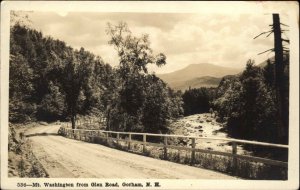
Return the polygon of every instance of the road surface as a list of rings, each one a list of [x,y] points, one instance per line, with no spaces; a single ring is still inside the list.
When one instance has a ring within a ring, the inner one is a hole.
[[[31,129],[25,133],[31,141],[32,145],[32,150],[37,159],[39,160],[49,175],[49,177],[58,178],[137,178],[144,179],[148,178],[159,179],[237,179],[234,177],[212,171],[175,163],[134,154],[118,150],[97,144],[93,144],[71,139],[56,135],[60,125],[50,125],[48,126],[42,126]]]

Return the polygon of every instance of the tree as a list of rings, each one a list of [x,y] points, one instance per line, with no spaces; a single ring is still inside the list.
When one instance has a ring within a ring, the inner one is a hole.
[[[38,105],[36,116],[38,120],[49,121],[53,121],[59,119],[63,119],[64,115],[65,117],[66,112],[64,104],[65,102],[65,97],[58,86],[53,84],[52,80],[49,84],[50,91],[43,97],[43,100],[42,100],[40,105]]]
[[[262,98],[266,96],[266,91],[261,70],[259,67],[255,67],[253,61],[249,60],[246,65],[246,69],[243,73],[240,78],[242,86],[241,98],[242,102],[242,107],[240,115],[241,117],[241,131],[243,135],[249,138],[257,137],[262,130],[258,130],[261,126],[260,123],[262,123],[264,119],[260,114],[265,112],[267,107],[261,108],[266,102],[262,102]]]
[[[214,97],[213,93],[213,89],[202,87],[203,88],[193,89],[189,89],[184,92],[182,96],[183,97],[184,105],[184,114],[186,115],[190,115],[200,113],[208,113],[211,106],[210,104]]]
[[[36,111],[36,105],[31,101],[31,97],[33,93],[33,87],[32,82],[33,76],[33,72],[30,68],[26,59],[20,54],[10,55],[9,83],[9,120],[13,122],[22,122],[29,121],[34,118],[34,115]]]
[[[104,110],[103,94],[109,94],[108,89],[114,88],[110,79],[113,75],[112,67],[104,63],[101,58],[83,49],[75,50],[61,41],[52,39],[51,37],[43,37],[42,33],[18,23],[11,27],[10,44],[10,76],[9,80],[10,84],[10,122],[22,122],[26,120],[45,120],[47,121],[61,119],[65,120],[67,116],[71,118],[74,127],[77,114],[87,115],[93,113],[97,110],[100,112]]]
[[[275,85],[275,79],[274,75],[275,69],[274,65],[271,61],[270,59],[267,60],[267,64],[263,69],[263,73],[265,81],[265,82],[270,88],[274,89]]]
[[[62,78],[62,87],[65,93],[66,97],[66,102],[68,114],[70,115],[72,124],[72,128],[75,129],[76,116],[81,110],[84,99],[86,99],[86,95],[84,94],[84,90],[89,84],[92,73],[92,69],[93,57],[89,53],[85,52],[82,47],[79,52],[74,51],[70,47],[67,52],[68,56],[65,60],[65,65],[63,69],[61,74]]]
[[[169,120],[180,116],[182,111],[182,100],[180,94],[173,91],[162,81],[154,75],[148,75],[147,65],[154,64],[160,66],[165,64],[166,58],[163,54],[153,55],[148,36],[144,35],[138,38],[131,35],[125,23],[115,27],[109,27],[108,32],[112,38],[110,42],[118,51],[120,59],[120,65],[116,69],[104,63],[102,59],[83,49],[75,50],[59,40],[55,40],[50,37],[43,37],[42,33],[20,25],[16,25],[11,29],[10,76],[10,122],[22,122],[26,120],[43,120],[72,119],[72,129],[76,128],[76,117],[80,115],[84,116],[93,114],[99,116],[106,115],[107,129],[134,131],[152,131],[165,130]],[[154,124],[157,118],[157,125]],[[155,113],[150,112],[155,109]]]
[[[108,75],[110,75],[111,67],[107,66],[105,67],[103,62],[100,57],[96,57],[92,54],[82,48],[78,51],[73,51],[70,47],[67,52],[67,56],[65,59],[65,65],[62,70],[61,77],[62,75],[62,87],[65,93],[66,98],[66,102],[68,113],[71,118],[72,128],[76,128],[76,115],[79,113],[83,115],[89,114],[93,110],[94,113],[96,108],[101,112],[102,106],[101,97],[103,94],[108,82],[104,82]]]
[[[242,91],[242,85],[240,81],[238,76],[231,76],[227,77],[224,77],[221,81],[217,89],[216,96],[217,96],[216,100],[213,101],[213,106],[218,112],[219,119],[223,120],[227,122],[227,119],[231,117],[236,117],[239,113],[241,109],[241,102],[240,95]]]
[[[114,46],[118,53],[119,59],[119,66],[116,70],[115,85],[114,93],[110,95],[112,98],[107,106],[108,110],[107,113],[108,129],[131,131],[139,131],[158,132],[159,130],[166,131],[167,120],[179,115],[181,105],[177,105],[182,101],[175,102],[174,100],[179,97],[169,89],[166,84],[154,75],[149,75],[146,67],[150,64],[155,64],[159,66],[166,64],[166,56],[161,53],[155,56],[150,46],[149,35],[143,35],[140,37],[134,37],[128,28],[127,24],[122,22],[115,26],[108,24],[107,34],[110,35],[111,39],[108,43]]]
[[[225,118],[227,128],[230,135],[236,138],[240,138],[272,142],[278,142],[278,134],[276,129],[278,124],[276,118],[276,110],[274,98],[272,92],[269,87],[265,84],[265,80],[263,72],[259,67],[255,66],[253,61],[249,60],[243,73],[237,78],[233,78],[227,81],[223,80],[222,83],[223,87],[219,85],[219,89],[225,90],[223,94],[214,102],[219,114],[219,116]]]
[[[274,33],[274,47],[259,54],[265,53],[269,51],[275,51],[275,57],[274,88],[276,97],[277,113],[277,119],[279,124],[277,129],[280,141],[286,144],[288,143],[289,120],[288,117],[289,108],[288,107],[289,101],[288,97],[289,95],[288,91],[289,91],[288,85],[289,81],[289,77],[286,78],[285,73],[286,68],[288,68],[288,62],[284,60],[284,53],[289,54],[289,49],[283,45],[283,41],[289,44],[289,39],[282,38],[282,33],[289,30],[280,29],[283,26],[289,27],[288,26],[280,22],[279,14],[273,14],[273,25],[269,25],[273,28],[268,32],[264,32],[255,37],[254,39],[262,35],[267,34],[267,38],[270,34]]]
[[[153,55],[153,51],[150,47],[149,35],[145,34],[140,37],[140,38],[132,36],[127,24],[121,21],[117,26],[112,26],[109,22],[108,27],[106,31],[111,38],[109,44],[113,45],[117,51],[119,58],[120,75],[124,80],[128,76],[135,73],[142,72],[147,73],[147,64],[156,64],[157,66],[161,66],[166,64],[166,56],[161,53],[155,56]]]
[[[169,131],[167,127],[169,123],[173,118],[177,118],[182,115],[183,109],[182,111],[182,106],[183,102],[182,101],[181,94],[175,93],[172,89],[168,88],[166,84],[160,79],[154,75],[147,75],[145,79],[146,83],[143,85],[146,93],[142,108],[142,116],[141,121],[144,127],[143,132],[147,132],[154,133],[160,132],[165,133]]]

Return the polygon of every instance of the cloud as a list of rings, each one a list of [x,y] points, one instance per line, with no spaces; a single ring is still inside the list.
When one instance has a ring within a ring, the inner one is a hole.
[[[150,35],[151,46],[155,53],[165,53],[167,57],[167,63],[164,67],[158,68],[150,65],[149,69],[158,73],[170,72],[184,67],[190,64],[201,63],[211,63],[219,65],[234,67],[243,67],[249,58],[256,59],[258,63],[263,61],[270,55],[264,55],[258,56],[257,54],[272,47],[273,43],[272,34],[269,38],[261,37],[255,40],[252,38],[260,33],[268,30],[269,26],[272,22],[272,15],[246,14],[215,14],[165,13],[119,13],[63,12],[34,12],[29,15],[33,25],[45,34],[64,41],[69,45],[78,48],[82,47],[102,57],[107,62],[113,65],[118,65],[118,58],[115,49],[108,45],[109,38],[106,34],[105,30],[108,22],[115,24],[121,21],[127,22],[134,35],[139,35],[146,33]]]

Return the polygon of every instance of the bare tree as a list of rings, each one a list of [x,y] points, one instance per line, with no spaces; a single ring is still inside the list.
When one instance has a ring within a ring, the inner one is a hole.
[[[284,81],[285,83],[284,77],[284,73],[286,61],[285,63],[284,58],[284,52],[289,52],[289,49],[284,46],[283,42],[289,43],[289,39],[283,39],[282,37],[282,33],[289,30],[284,30],[280,27],[283,26],[289,27],[288,26],[282,23],[280,23],[280,19],[279,14],[273,14],[273,24],[268,26],[271,26],[271,30],[267,31],[268,32],[263,32],[254,38],[255,39],[262,35],[266,35],[266,37],[270,36],[273,32],[274,34],[274,48],[272,48],[263,52],[259,53],[259,55],[270,51],[274,51],[275,53],[275,81],[276,101],[277,105],[278,123],[279,121],[278,130],[278,134],[280,139],[287,142],[288,132],[288,118],[286,122],[284,118],[283,116],[283,112],[288,111],[288,105],[286,105],[285,96],[286,96],[286,92]]]

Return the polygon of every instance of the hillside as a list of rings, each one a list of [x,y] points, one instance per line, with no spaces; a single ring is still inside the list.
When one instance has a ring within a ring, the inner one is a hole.
[[[208,76],[203,76],[205,77],[200,77],[194,78],[190,80],[184,81],[175,81],[171,83],[172,87],[173,88],[177,90],[182,90],[182,91],[186,90],[190,87],[192,88],[209,87],[217,87],[219,84],[221,80],[221,78],[214,77]]]
[[[273,63],[275,60],[275,56],[271,57],[271,58],[266,60],[262,62],[257,65],[258,67],[263,68],[267,65],[268,60],[269,60]]]
[[[276,62],[275,61],[275,56],[273,56],[271,57],[270,58],[265,60],[265,61],[262,62],[257,65],[258,67],[262,68],[266,66],[269,59],[271,62],[272,63]],[[289,58],[289,53],[285,52],[283,54],[283,59],[286,60]]]
[[[167,83],[173,88],[177,90],[183,90],[188,89],[190,85],[192,88],[209,87],[217,87],[220,81],[223,76],[236,74],[242,71],[241,70],[241,69],[232,68],[219,66],[211,64],[192,64],[188,66],[187,67],[177,71],[165,74],[158,74],[157,76],[159,77]]]

